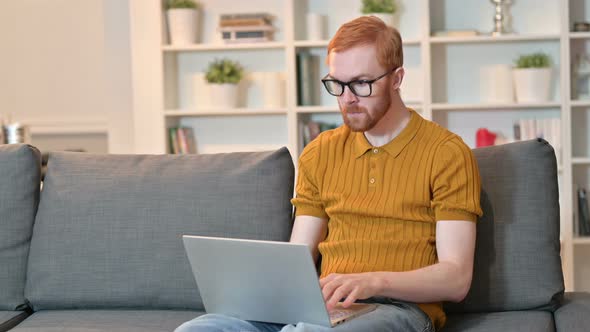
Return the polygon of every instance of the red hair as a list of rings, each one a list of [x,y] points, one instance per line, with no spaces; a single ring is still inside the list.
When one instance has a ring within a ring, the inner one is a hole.
[[[362,16],[342,25],[331,40],[328,46],[328,55],[332,52],[341,52],[359,46],[375,44],[378,63],[386,69],[393,69],[403,66],[403,52],[401,36],[398,30],[385,24],[382,20],[374,16]]]

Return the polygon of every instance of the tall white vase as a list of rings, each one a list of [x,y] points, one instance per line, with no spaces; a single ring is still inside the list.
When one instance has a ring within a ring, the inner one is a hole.
[[[210,84],[209,88],[211,100],[211,108],[216,109],[232,109],[238,107],[238,84],[228,84]]]
[[[550,100],[551,76],[551,68],[528,68],[516,69],[516,67],[513,71],[514,82],[517,102],[522,103],[533,103],[546,102]]]
[[[170,43],[173,45],[184,45],[197,43],[198,27],[198,12],[196,9],[184,8],[167,9],[167,14],[170,39]]]
[[[480,97],[482,102],[491,103],[514,103],[514,89],[512,67],[507,64],[497,64],[480,67]]]

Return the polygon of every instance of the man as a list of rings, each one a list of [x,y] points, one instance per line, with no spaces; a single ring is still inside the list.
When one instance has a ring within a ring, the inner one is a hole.
[[[477,164],[470,150],[458,136],[406,108],[399,93],[404,74],[402,43],[399,33],[375,17],[361,17],[342,25],[328,46],[329,74],[322,80],[327,91],[337,98],[345,125],[323,133],[305,148],[299,160],[299,172],[295,198],[296,216],[290,242],[305,243],[310,247],[314,259],[322,257],[320,283],[328,308],[333,308],[340,300],[345,308],[357,300],[379,303],[377,309],[334,328],[338,331],[433,331],[442,327],[446,320],[441,301],[461,301],[469,290],[472,276],[476,230],[475,221],[482,213],[479,203],[480,182]],[[224,331],[329,331],[327,328],[301,323],[296,326],[246,322],[216,315],[207,315],[188,323],[204,328],[215,326]]]

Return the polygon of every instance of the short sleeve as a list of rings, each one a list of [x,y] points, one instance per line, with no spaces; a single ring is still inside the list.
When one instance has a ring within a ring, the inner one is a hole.
[[[318,184],[313,170],[317,170],[318,159],[317,152],[319,151],[318,140],[313,140],[304,150],[298,162],[298,174],[296,188],[296,197],[291,200],[292,203],[295,207],[295,216],[305,215],[328,219],[328,217],[325,211],[324,203],[322,203]]]
[[[431,206],[434,211],[436,221],[443,220],[455,220],[476,221],[478,216],[483,215],[480,205],[480,201],[481,181],[478,166],[475,158],[471,150],[458,136],[455,136],[441,144],[437,150],[433,164],[433,170],[431,176],[431,183],[432,195]]]

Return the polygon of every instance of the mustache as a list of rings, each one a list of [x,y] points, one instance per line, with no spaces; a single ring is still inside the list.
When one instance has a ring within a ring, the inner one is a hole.
[[[366,109],[364,107],[356,106],[345,106],[344,108],[343,106],[343,111],[347,113],[362,113],[366,112]]]

